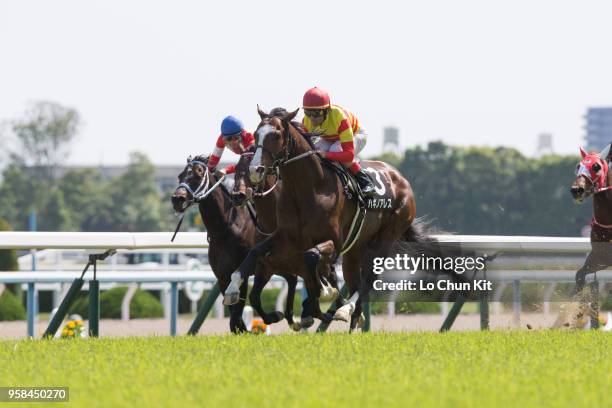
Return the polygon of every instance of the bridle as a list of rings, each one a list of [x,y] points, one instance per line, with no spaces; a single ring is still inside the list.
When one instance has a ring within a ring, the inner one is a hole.
[[[296,141],[287,128],[292,125],[286,121],[280,120],[283,125],[282,130],[282,136],[285,141],[281,150],[276,154],[264,146],[260,143],[255,144],[255,153],[259,148],[272,159],[272,164],[268,166],[261,165],[264,169],[262,179],[265,179],[269,175],[274,175],[276,178],[274,185],[269,189],[264,192],[255,190],[261,186],[255,186],[253,196],[264,197],[272,191],[277,185],[280,178],[280,168],[286,166],[291,163],[316,154],[316,152],[312,150],[291,158],[290,155],[296,144]],[[261,121],[264,124],[269,125],[269,123]],[[261,123],[259,127],[261,129]]]
[[[193,171],[193,165],[200,165],[204,170],[204,174],[200,183],[194,191],[188,183],[183,181],[179,183],[177,190],[180,188],[184,188],[189,194],[182,207],[179,215],[179,219],[174,233],[171,242],[173,242],[179,230],[184,218],[187,209],[195,203],[200,203],[207,197],[222,183],[226,176],[224,175],[218,179],[216,183],[209,187],[210,183],[210,171],[206,163],[200,160],[192,160],[189,158],[185,170],[190,169]]]
[[[583,177],[587,179],[591,183],[592,189],[592,194],[600,193],[612,189],[612,186],[600,185],[599,180],[604,180],[604,185],[607,178],[607,172],[600,177],[596,177],[594,181],[590,170],[582,161],[581,161],[577,167],[575,173],[577,177]],[[598,171],[604,171],[604,167],[600,165],[602,169]]]

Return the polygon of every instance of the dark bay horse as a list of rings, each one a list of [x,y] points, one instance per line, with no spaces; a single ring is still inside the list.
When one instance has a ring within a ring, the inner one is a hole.
[[[178,176],[179,184],[172,197],[172,203],[175,211],[182,213],[193,203],[198,203],[201,217],[206,228],[209,242],[208,256],[211,267],[218,280],[221,292],[224,294],[230,282],[230,277],[254,245],[265,237],[256,231],[255,225],[251,217],[245,209],[235,208],[232,204],[231,197],[225,186],[221,183],[213,190],[220,178],[207,169],[207,157],[197,156],[193,160],[189,159],[185,168]],[[242,320],[242,311],[244,307],[248,285],[248,278],[239,287],[240,298],[237,304],[230,306],[230,331],[235,332],[242,332],[246,329]],[[287,296],[286,309],[284,315],[290,326],[294,326],[293,315],[293,302],[297,280],[295,276],[288,274],[282,276],[287,280],[289,288]],[[277,321],[283,318],[283,313],[279,312],[270,313]],[[262,307],[253,306],[260,313]],[[202,200],[197,198],[207,194]]]
[[[593,218],[591,224],[591,232],[590,237],[592,249],[583,266],[576,272],[576,284],[575,293],[579,294],[584,287],[586,280],[586,275],[606,268],[612,264],[612,172],[609,171],[608,164],[606,159],[610,151],[610,144],[599,153],[587,153],[584,149],[580,148],[582,159],[576,169],[576,178],[570,189],[573,198],[580,203],[590,196],[593,196]]]
[[[238,301],[239,289],[245,278],[255,269],[255,279],[257,283],[260,268],[267,268],[291,270],[304,279],[309,298],[313,300],[313,316],[328,322],[332,316],[321,313],[318,301],[321,280],[317,273],[318,264],[333,264],[344,249],[342,262],[344,278],[350,289],[351,296],[346,305],[338,309],[334,318],[346,321],[350,318],[352,327],[360,313],[361,298],[367,294],[369,287],[365,282],[371,278],[372,265],[368,263],[367,253],[373,251],[382,256],[390,250],[392,244],[399,240],[416,241],[423,238],[413,224],[416,212],[414,196],[409,183],[397,170],[382,162],[369,161],[364,164],[375,180],[377,196],[374,206],[369,206],[364,225],[358,240],[349,248],[344,248],[345,242],[358,207],[357,201],[347,199],[340,181],[333,171],[323,166],[319,157],[315,155],[309,136],[291,123],[298,111],[291,112],[281,117],[271,116],[260,110],[261,121],[256,132],[256,152],[250,167],[250,179],[256,185],[263,183],[270,172],[278,171],[284,184],[277,205],[277,229],[273,236],[254,247],[238,270],[233,274],[224,299],[225,304],[232,304]],[[362,279],[362,268],[366,279]]]

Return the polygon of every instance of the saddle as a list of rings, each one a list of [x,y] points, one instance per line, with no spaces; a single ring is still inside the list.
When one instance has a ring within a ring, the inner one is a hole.
[[[366,202],[362,191],[354,176],[346,168],[336,161],[332,161],[327,159],[322,159],[323,165],[333,171],[341,181],[344,193],[348,200],[351,200],[355,196],[358,202],[360,208],[366,208]]]

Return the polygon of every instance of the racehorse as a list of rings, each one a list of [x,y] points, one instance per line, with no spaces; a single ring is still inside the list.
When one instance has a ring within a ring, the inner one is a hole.
[[[593,196],[593,214],[590,237],[592,250],[587,257],[584,264],[576,273],[576,284],[575,293],[579,295],[585,284],[587,274],[596,272],[612,265],[612,251],[610,247],[612,240],[612,172],[609,171],[607,160],[611,145],[609,145],[599,153],[587,153],[584,149],[580,148],[582,159],[576,168],[576,178],[571,187],[570,191],[574,199],[581,204],[588,196]]]
[[[349,248],[344,246],[359,207],[358,200],[348,199],[340,180],[334,171],[325,166],[315,152],[310,138],[314,135],[305,133],[292,122],[299,110],[280,116],[271,116],[257,108],[261,121],[256,131],[256,153],[249,168],[249,176],[253,185],[261,185],[269,174],[279,172],[283,185],[277,206],[277,230],[272,236],[254,247],[236,272],[232,274],[231,282],[224,296],[224,304],[235,304],[239,297],[239,288],[245,278],[255,270],[256,285],[262,268],[283,269],[293,268],[293,272],[303,278],[310,298],[313,316],[329,323],[332,316],[322,313],[318,302],[321,286],[321,277],[317,273],[317,266],[321,264],[333,264],[341,252],[344,278],[350,290],[351,296],[347,303],[336,311],[335,319],[347,321],[351,318],[352,329],[361,313],[361,299],[367,295],[372,275],[372,266],[366,254],[376,253],[383,256],[390,251],[392,244],[400,239],[413,242],[427,240],[415,223],[416,206],[413,193],[409,183],[397,170],[383,162],[369,161],[363,163],[376,181],[377,198],[368,200],[365,220],[358,238]]]
[[[277,174],[269,174],[261,185],[261,192],[251,184],[249,176],[249,167],[255,152],[247,152],[242,155],[235,167],[235,177],[234,188],[231,194],[234,205],[240,207],[253,201],[257,215],[255,223],[260,233],[267,236],[271,236],[277,227],[276,205],[279,199],[282,186]],[[329,284],[332,288],[327,288],[331,298],[337,298],[336,307],[342,306],[335,269],[333,267],[322,275],[329,276]],[[310,310],[310,304],[307,299],[302,304],[302,312],[300,323],[292,327],[295,331],[310,327],[314,322]],[[283,108],[275,108],[270,112],[271,116],[288,113]],[[266,270],[266,274],[260,281],[264,286],[271,276],[272,271]],[[255,303],[259,295],[256,291],[252,290],[250,295]]]
[[[237,268],[253,246],[264,237],[257,232],[252,218],[244,208],[240,209],[233,206],[230,193],[221,182],[219,175],[208,170],[206,157],[196,156],[193,160],[188,158],[186,168],[178,175],[179,185],[172,196],[172,203],[175,211],[182,213],[193,203],[198,203],[201,217],[206,228],[209,245],[208,256],[211,267],[218,280],[221,292],[224,294],[230,282],[231,273]],[[230,331],[235,332],[242,332],[246,330],[242,317],[248,286],[248,278],[239,287],[240,298],[237,304],[230,306]],[[277,321],[285,317],[290,326],[294,326],[293,315],[293,303],[297,278],[290,274],[282,274],[288,283],[288,293],[285,313],[277,312],[270,314]],[[262,307],[252,306],[260,313]]]

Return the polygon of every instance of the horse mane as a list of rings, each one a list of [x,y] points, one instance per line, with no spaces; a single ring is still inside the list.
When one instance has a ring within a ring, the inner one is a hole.
[[[303,128],[301,123],[296,121],[292,121],[288,123],[292,127],[304,138],[309,145],[312,150],[316,150],[314,143],[312,140],[312,137],[321,137],[323,134],[323,132],[306,132]]]
[[[203,154],[199,154],[201,155],[197,155],[191,160],[201,161],[207,164],[208,162],[208,156]]]
[[[306,132],[303,128],[302,123],[294,120],[290,121],[283,120],[283,117],[289,113],[285,108],[280,107],[276,107],[271,110],[267,115],[269,117],[275,117],[280,119],[288,125],[294,128],[307,142],[312,149],[316,150],[311,138],[314,137],[319,137],[323,135],[323,132]]]

